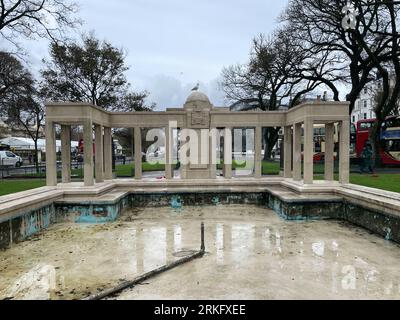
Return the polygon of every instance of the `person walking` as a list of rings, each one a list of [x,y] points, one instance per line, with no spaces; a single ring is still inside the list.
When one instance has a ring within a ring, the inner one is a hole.
[[[362,175],[365,171],[366,168],[371,174],[373,173],[372,158],[373,154],[372,150],[372,146],[370,142],[368,141],[367,141],[363,149],[361,156],[360,172]]]

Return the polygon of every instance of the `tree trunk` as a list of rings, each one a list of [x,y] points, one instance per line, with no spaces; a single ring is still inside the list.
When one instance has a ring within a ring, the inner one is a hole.
[[[378,117],[372,128],[370,134],[370,138],[369,136],[372,146],[373,154],[375,161],[374,160],[375,167],[379,168],[382,167],[382,163],[381,154],[380,149],[381,151],[381,138],[380,140],[381,132],[381,128],[383,121],[380,119]]]
[[[278,140],[279,136],[279,132],[280,128],[266,128],[268,129],[264,131],[264,138],[265,142],[264,149],[264,161],[271,160],[272,156],[272,152]]]
[[[34,162],[36,169],[36,173],[39,174],[40,172],[38,158],[38,146],[37,139],[35,139],[34,142],[34,149],[35,147],[34,156]]]

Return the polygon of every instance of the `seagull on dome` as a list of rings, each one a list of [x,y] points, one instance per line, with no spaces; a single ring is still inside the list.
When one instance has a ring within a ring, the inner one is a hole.
[[[198,91],[200,86],[200,85],[199,81],[196,86],[191,90],[193,91]]]

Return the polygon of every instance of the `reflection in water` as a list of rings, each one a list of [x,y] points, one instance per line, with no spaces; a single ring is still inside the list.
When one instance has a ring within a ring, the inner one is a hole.
[[[313,254],[312,265],[312,269],[316,274],[316,281],[320,281],[321,279],[321,275],[323,275],[326,270],[325,269],[325,258],[324,260],[325,252],[325,242],[323,241],[317,241],[319,242],[312,243],[311,248]]]
[[[136,228],[133,228],[132,231],[132,240],[134,241],[128,242],[133,246],[132,248],[132,252],[130,265],[132,266],[132,272],[137,273],[138,271],[138,260],[139,260],[143,261],[143,259],[138,259],[137,237],[137,233]]]
[[[336,262],[334,262],[332,266],[332,275],[331,273],[332,279],[332,285],[331,283],[332,289],[332,293],[337,293],[339,288],[338,287],[338,278],[340,270],[339,264]]]
[[[374,283],[377,282],[377,277],[379,274],[375,267],[372,266],[366,261],[362,258],[358,257],[356,257],[353,265],[356,270],[357,274],[364,280],[363,283],[363,288],[365,292],[367,292],[372,288],[374,287]],[[357,281],[361,280],[362,279],[357,279]]]
[[[281,236],[279,232],[277,231],[275,235],[276,243],[276,249],[277,253],[280,253],[278,254],[282,253],[281,240]]]
[[[224,225],[220,223],[217,223],[216,228],[216,242],[215,240],[216,246],[216,251],[217,265],[223,265],[224,263]]]
[[[262,233],[262,237],[261,239],[262,243],[262,247],[267,251],[270,251],[271,247],[271,233],[269,228],[265,228],[267,229]]]
[[[339,255],[339,244],[335,241],[332,242],[331,250],[336,253],[336,257],[340,256]]]
[[[48,265],[38,265],[24,274],[14,282],[14,284],[6,290],[6,297],[11,298],[25,300],[48,300],[52,298],[56,289],[56,271],[54,266]]]
[[[142,240],[144,248],[143,253],[143,266],[144,272],[148,272],[158,267],[165,265],[167,261],[166,253],[167,247],[167,229],[164,227],[151,227],[142,230]]]
[[[312,246],[312,250],[316,256],[323,257],[325,253],[325,243],[322,241],[311,244],[313,245]]]
[[[182,227],[179,225],[174,225],[174,252],[178,252],[182,250]]]
[[[232,254],[232,258],[235,263],[239,263],[247,258],[253,254],[254,249],[254,245],[255,225],[253,224],[236,224],[236,223],[232,225],[232,238],[231,236],[232,244],[232,248],[231,252]]]
[[[236,264],[246,264],[252,255],[262,253],[278,257],[277,266],[284,271],[286,267],[285,256],[289,254],[292,256],[296,254],[298,261],[296,277],[303,280],[303,273],[314,272],[314,283],[321,282],[326,270],[326,257],[329,250],[329,256],[336,259],[340,256],[340,246],[337,240],[330,241],[328,248],[326,242],[322,240],[310,243],[312,257],[308,257],[304,248],[306,244],[302,241],[296,241],[288,237],[284,238],[279,230],[272,231],[268,226],[257,226],[247,223],[242,224],[234,223],[230,225],[219,222],[215,224],[215,233],[208,235],[209,243],[214,243],[215,257],[216,265],[221,266],[232,262]],[[185,232],[184,226],[180,224],[176,224],[163,228],[152,228],[144,230],[144,271],[149,270],[166,262],[168,255],[172,252],[179,252],[183,247],[183,236]],[[331,293],[336,294],[342,290],[347,290],[352,287],[352,281],[357,282],[357,276],[362,272],[364,281],[363,291],[367,292],[369,283],[376,282],[379,272],[362,259],[357,257],[351,266],[342,266],[336,261],[332,261],[331,268]],[[393,294],[393,281],[384,286],[385,295]],[[151,249],[146,247],[146,242],[152,239]],[[166,240],[167,236],[171,232],[173,242]],[[354,279],[352,274],[341,270],[354,270]],[[154,241],[158,242],[155,246],[159,249],[154,250]]]

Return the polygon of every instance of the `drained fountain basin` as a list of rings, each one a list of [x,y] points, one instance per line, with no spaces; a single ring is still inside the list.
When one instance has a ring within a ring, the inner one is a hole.
[[[395,244],[345,222],[329,221],[286,221],[264,206],[238,204],[189,206],[142,207],[128,210],[114,222],[95,224],[60,223],[51,226],[48,230],[0,252],[0,299],[79,299],[111,287],[180,258],[184,253],[200,249],[200,225],[203,221],[206,226],[206,254],[203,258],[179,267],[120,294],[114,298],[121,299],[351,299],[400,299],[400,275],[397,270],[400,259],[400,247]]]

